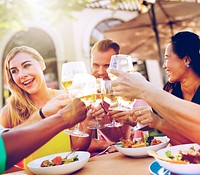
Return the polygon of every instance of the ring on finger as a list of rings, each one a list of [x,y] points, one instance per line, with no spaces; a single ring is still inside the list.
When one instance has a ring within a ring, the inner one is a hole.
[[[138,111],[139,115],[142,115],[142,112],[140,110]]]

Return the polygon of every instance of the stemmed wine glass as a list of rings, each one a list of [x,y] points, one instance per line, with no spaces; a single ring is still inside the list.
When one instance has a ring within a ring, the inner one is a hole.
[[[109,110],[113,109],[115,105],[116,106],[118,105],[118,101],[117,97],[113,95],[112,90],[111,80],[102,80],[101,83],[101,93],[102,93],[104,97],[104,101],[110,105]],[[113,118],[111,123],[108,123],[104,125],[107,127],[119,127],[123,125],[122,123],[118,122]]]
[[[92,105],[93,107],[97,107],[103,101],[103,97],[101,93],[98,90],[97,85],[98,87],[97,79],[93,76],[89,74],[85,75],[81,75],[81,74],[76,76],[73,82],[73,84],[71,88],[71,92],[81,99],[86,105],[87,106]],[[91,129],[101,129],[105,127],[99,123],[98,118],[99,117],[95,117],[95,123],[91,124],[86,128]]]
[[[92,104],[92,106],[96,107],[102,103],[103,101],[104,96],[103,98],[103,96],[101,87],[103,79],[99,78],[97,78],[96,81],[96,94],[93,94],[93,98],[94,100]],[[89,125],[87,128],[90,129],[100,129],[105,128],[105,125],[101,123],[99,123],[99,121],[98,117],[95,117],[95,121],[94,123]]]
[[[76,74],[82,73],[87,74],[87,70],[85,64],[83,62],[79,61],[75,61],[73,62],[68,62],[63,64],[62,67],[62,72],[61,81],[63,86],[68,93],[69,91],[69,89],[72,84],[73,79]]]
[[[79,98],[84,102],[86,106],[90,106],[88,105],[93,104],[97,101],[96,88],[96,78],[93,76],[89,74],[76,74],[73,79],[73,81],[71,86],[69,89],[69,96],[72,98]],[[90,136],[86,133],[84,133],[79,130],[79,125],[81,124],[77,124],[74,129],[75,130],[65,130],[65,134],[66,133],[70,135],[82,137],[86,137]]]
[[[109,68],[123,70],[121,71],[127,72],[131,72],[133,69],[132,57],[128,55],[120,54],[116,54],[118,55],[114,55],[111,57],[110,64]],[[118,102],[118,106],[114,108],[109,109],[112,110],[117,110],[122,111],[127,110],[126,103],[127,105],[126,101],[123,101],[122,98],[123,97],[117,96]],[[114,75],[110,73],[108,73],[109,78],[112,80],[114,80],[118,78]],[[123,104],[124,102],[124,106]]]
[[[81,73],[82,74],[87,74],[87,70],[85,64],[83,62],[79,61],[74,61],[76,62],[68,62],[63,64],[62,67],[62,76],[61,81],[63,86],[68,93],[69,93],[71,87],[72,85],[73,80],[76,75]],[[79,137],[88,137],[89,135],[84,133],[79,130],[79,124],[75,125],[75,126],[74,130],[64,130],[65,133],[68,134]],[[73,97],[69,94],[70,98],[72,98]]]
[[[120,54],[116,54],[118,55],[113,55],[111,58],[110,64],[109,68],[115,69],[119,69],[125,72],[131,72],[133,70],[132,57],[128,55]],[[136,101],[128,101],[122,100],[122,97],[118,96],[114,97],[117,99],[117,107],[113,106],[109,107],[109,111],[110,110],[127,111],[132,109],[133,103]],[[114,118],[110,124],[107,124],[107,127],[119,127],[123,125],[122,123],[116,122],[116,121]],[[114,75],[110,73],[108,75],[111,80],[114,80],[118,78]],[[111,87],[111,82],[110,85]]]

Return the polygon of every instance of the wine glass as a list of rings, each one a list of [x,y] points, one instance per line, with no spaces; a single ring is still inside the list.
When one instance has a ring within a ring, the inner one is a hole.
[[[63,86],[68,93],[70,89],[70,88],[72,85],[73,80],[75,75],[82,73],[83,74],[87,74],[87,70],[85,64],[83,62],[79,61],[74,61],[76,62],[68,62],[63,64],[62,67],[62,76],[61,81]],[[68,134],[75,136],[82,137],[88,137],[89,135],[84,133],[80,131],[79,130],[79,124],[76,124],[74,130],[64,130],[65,133]],[[72,99],[72,96],[71,97]]]
[[[100,85],[101,79],[96,79],[96,81],[94,81],[95,76],[88,75],[94,78],[92,78],[93,80],[87,83],[89,84],[87,85],[86,86],[87,91],[86,95],[80,97],[81,100],[85,102],[84,103],[88,106],[88,105],[92,105],[93,107],[97,107],[99,105],[103,102],[103,95],[101,94],[100,87],[101,89]],[[89,125],[87,128],[90,129],[101,129],[106,127],[103,124],[99,123],[99,121],[98,117],[95,117],[95,121],[94,123]],[[85,93],[84,91],[83,95]],[[88,94],[90,95],[87,95]]]
[[[116,54],[118,55],[114,55],[111,57],[110,64],[109,68],[115,69],[119,69],[125,72],[131,72],[133,69],[132,57],[128,55],[120,54]],[[127,104],[127,101],[122,100],[122,97],[118,96],[117,95],[118,102],[118,106],[114,108],[110,108],[110,110],[117,110],[122,111],[127,110],[127,106],[129,102]],[[112,80],[114,80],[118,78],[114,75],[110,73],[108,73],[109,78]]]
[[[99,105],[103,106],[102,105],[104,97],[104,93],[102,93],[102,82],[105,81],[101,78],[97,78],[96,81],[96,92],[97,92],[94,96],[95,102],[91,104],[93,105],[91,106],[97,107]],[[97,121],[92,125],[88,126],[88,129],[101,129],[106,127],[104,124],[100,123],[99,122],[98,117],[95,117],[95,121]]]
[[[63,86],[68,93],[69,91],[69,89],[72,84],[73,79],[76,74],[82,73],[86,74],[87,72],[87,71],[86,67],[84,63],[80,61],[77,61],[73,62],[68,62],[63,64],[62,67],[62,72],[61,81]]]
[[[96,107],[102,103],[103,101],[103,95],[100,93],[96,93],[98,94],[91,94],[94,96],[91,98],[95,99],[93,101],[92,106]],[[87,128],[90,129],[100,129],[105,128],[104,124],[100,124],[99,121],[98,117],[95,117],[95,122],[94,123],[89,125]]]
[[[89,105],[96,102],[96,78],[93,76],[89,74],[76,74],[73,79],[73,81],[71,86],[69,89],[69,96],[72,98],[79,98],[84,102],[86,106],[90,106]],[[75,130],[65,130],[65,134],[66,133],[70,135],[81,137],[88,137],[89,135],[89,134],[81,132],[79,129],[79,125],[81,124],[77,124],[74,129]]]
[[[118,101],[117,97],[113,95],[112,90],[111,80],[102,80],[101,83],[101,93],[102,93],[104,97],[104,101],[110,105],[109,110],[110,110],[116,106],[118,105]],[[118,122],[113,118],[111,123],[108,123],[104,125],[107,127],[119,127],[123,125],[122,123]]]

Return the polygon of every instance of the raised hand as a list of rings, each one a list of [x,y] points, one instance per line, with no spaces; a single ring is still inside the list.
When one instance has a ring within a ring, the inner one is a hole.
[[[131,73],[126,73],[120,70],[114,69],[108,69],[107,71],[113,74],[118,77],[116,80],[112,81],[112,86],[113,94],[116,96],[120,96],[124,99],[130,100],[130,101],[136,98],[139,99],[141,98],[141,95],[144,90],[143,87],[147,88],[148,83],[149,83],[141,74],[137,72]]]
[[[78,123],[82,122],[86,117],[87,110],[85,105],[81,100],[76,98],[76,99],[72,100],[74,101],[72,102],[67,106],[66,106],[58,111],[56,115],[58,115],[62,117],[63,117],[64,120],[68,120],[67,126],[65,127],[70,128],[74,126]]]
[[[132,125],[130,126],[135,126],[136,124],[136,119],[135,117],[135,121],[132,116],[133,115],[133,111],[129,110],[131,111],[118,111],[112,110],[114,111],[109,111],[108,114],[108,116],[112,118],[113,120],[113,118],[118,122],[125,124]]]
[[[137,119],[135,120],[143,125],[147,125],[152,128],[157,128],[157,125],[163,120],[158,116],[153,112],[154,111],[147,109],[149,108],[143,108],[139,109],[135,109],[134,113],[133,113],[136,117]]]
[[[87,113],[87,117],[86,120],[85,120],[88,126],[93,125],[98,119],[98,124],[101,124],[101,122],[105,116],[106,114],[104,110],[100,104],[99,105],[94,107],[94,106],[91,105],[91,106]]]
[[[68,98],[68,94],[67,93],[63,93],[59,95],[50,100],[50,101],[43,106],[42,111],[45,117],[46,117],[50,116],[54,114],[59,110],[65,106],[67,106],[71,101],[72,100]]]

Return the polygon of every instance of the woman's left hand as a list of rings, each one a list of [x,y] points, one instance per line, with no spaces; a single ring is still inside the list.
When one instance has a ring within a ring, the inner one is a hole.
[[[128,124],[132,126],[135,126],[136,124],[135,119],[134,121],[132,114],[133,116],[133,111],[129,110],[130,111],[119,111],[113,110],[108,112],[108,116],[110,116],[113,120],[113,118],[117,121],[121,123]]]
[[[57,96],[53,98],[43,106],[42,111],[45,117],[46,117],[50,116],[58,112],[59,110],[68,105],[72,102],[72,99],[70,99],[67,93],[62,93],[64,94],[57,95]]]

